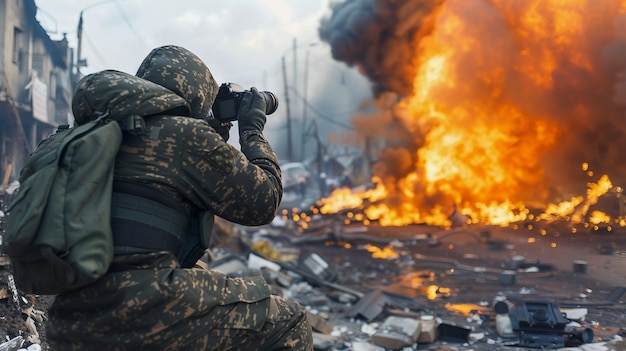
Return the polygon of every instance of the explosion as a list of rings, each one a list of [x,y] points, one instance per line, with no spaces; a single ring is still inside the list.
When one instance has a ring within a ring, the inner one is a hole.
[[[356,67],[371,80],[374,100],[351,120],[356,131],[366,139],[382,141],[384,147],[376,150],[378,162],[373,167],[375,190],[352,195],[368,203],[362,207],[369,219],[377,220],[383,225],[405,225],[415,223],[445,225],[454,211],[467,215],[472,222],[505,225],[530,218],[581,220],[599,197],[615,189],[613,182],[623,183],[626,173],[624,106],[626,102],[626,0],[347,0],[333,5],[332,13],[320,23],[320,37],[330,44],[334,59]],[[327,209],[341,201],[333,194],[322,202]],[[601,213],[592,213],[593,220],[599,223],[608,221]]]

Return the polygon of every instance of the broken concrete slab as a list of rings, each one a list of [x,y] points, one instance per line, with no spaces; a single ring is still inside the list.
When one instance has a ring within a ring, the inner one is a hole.
[[[347,317],[354,318],[362,318],[369,322],[373,320],[382,313],[385,307],[388,303],[388,298],[384,294],[382,290],[377,289],[372,291],[367,294],[356,303],[346,314]]]
[[[327,261],[323,258],[316,252],[309,252],[302,257],[299,261],[299,267],[305,270],[321,279],[325,281],[333,282],[337,279],[337,274]]]
[[[417,340],[421,331],[421,325],[419,320],[413,318],[390,316],[385,319],[383,324],[373,336],[372,341],[376,344],[392,349],[399,349],[403,347],[413,345]]]

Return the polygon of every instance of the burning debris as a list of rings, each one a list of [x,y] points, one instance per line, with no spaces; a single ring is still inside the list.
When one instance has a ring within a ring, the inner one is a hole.
[[[411,204],[404,204],[400,211],[389,207],[386,202],[388,193],[380,182],[370,186],[355,188],[340,188],[306,208],[302,209],[296,207],[282,210],[280,220],[294,227],[301,233],[322,230],[329,230],[329,221],[340,222],[344,225],[374,225],[397,227],[412,225],[432,225],[447,229],[454,228],[465,228],[471,225],[486,224],[512,228],[516,230],[540,228],[544,234],[556,223],[567,223],[569,232],[573,234],[580,232],[609,232],[626,227],[626,204],[621,187],[614,187],[606,176],[597,183],[588,183],[588,190],[586,196],[577,196],[568,201],[563,201],[557,204],[549,204],[543,209],[533,209],[522,207],[514,210],[508,207],[484,207],[482,213],[462,212],[453,206],[453,211],[447,214],[433,210],[429,216],[424,216],[415,208],[410,212]]]

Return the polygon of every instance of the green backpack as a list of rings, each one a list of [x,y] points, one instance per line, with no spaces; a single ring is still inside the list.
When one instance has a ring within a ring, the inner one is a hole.
[[[122,142],[124,132],[135,134],[147,133],[144,117],[182,108],[188,112],[187,102],[164,87],[123,72],[112,70],[105,70],[85,76],[78,83],[72,101],[72,109],[79,126],[61,129],[55,134],[41,142],[27,160],[20,173],[20,187],[15,198],[9,207],[5,233],[2,242],[2,251],[10,257],[16,284],[23,292],[47,295],[55,295],[77,289],[95,281],[106,273],[113,258],[114,248],[110,217],[115,159]]]
[[[20,187],[17,195],[9,207],[2,249],[10,258],[16,284],[23,292],[47,295],[54,295],[78,288],[93,282],[106,272],[113,257],[113,243],[110,222],[112,184],[115,158],[122,141],[122,132],[119,123],[102,118],[77,127],[62,129],[40,143],[28,159],[20,174]]]

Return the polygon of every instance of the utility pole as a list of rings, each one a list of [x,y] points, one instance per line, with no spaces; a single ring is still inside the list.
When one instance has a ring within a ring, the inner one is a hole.
[[[285,61],[285,57],[283,55],[282,60],[283,77],[284,82],[285,96],[285,104],[287,109],[286,113],[287,117],[287,157],[290,162],[293,160],[292,153],[293,152],[292,141],[291,118],[289,97],[288,93],[289,89],[287,82],[286,67]]]
[[[289,136],[288,137],[288,153],[291,162],[295,161],[293,157],[292,130],[291,122],[292,118],[290,112],[291,104],[293,104],[293,110],[298,111],[299,103],[303,104],[303,118],[300,133],[304,134],[302,131],[306,129],[306,113],[307,105],[306,96],[308,71],[305,72],[304,84],[304,95],[302,98],[302,102],[298,99],[296,99],[290,103],[288,97],[288,92],[289,88],[287,80],[285,57],[289,50],[289,47],[284,53],[282,57],[282,63],[287,111],[287,124]],[[299,48],[297,42],[297,38],[293,38],[292,46],[293,64],[293,73],[291,89],[296,93],[297,97],[299,96],[298,81],[297,56],[297,52]],[[304,158],[304,141],[302,141],[302,149],[298,156],[302,161]],[[306,45],[308,47],[314,46],[318,44],[317,41]],[[307,54],[307,69],[308,70],[308,51]],[[300,136],[304,139],[304,135]]]
[[[79,20],[77,32],[77,41],[78,39],[77,47],[76,70],[77,79],[81,79],[80,72],[80,67],[86,67],[87,63],[86,59],[82,59],[82,48],[83,26],[83,15],[84,11],[97,6],[114,1],[116,0],[104,0],[99,2],[92,4],[84,8],[80,11],[80,15]]]
[[[298,38],[294,37],[292,42],[293,64],[292,87],[296,93],[299,91],[298,86],[298,80],[297,59],[298,61],[297,54],[298,47],[297,44],[297,39]],[[292,98],[293,110],[296,115],[294,116],[296,120],[299,119],[297,116],[298,107],[301,102],[297,97],[293,100]],[[301,157],[299,161],[302,161]],[[295,153],[299,156],[300,154]]]
[[[320,174],[325,171],[324,170],[323,163],[323,159],[324,155],[323,146],[320,139],[318,127],[316,121],[317,120],[313,118],[311,126],[313,130],[312,130],[311,134],[312,134],[317,144],[316,157],[315,157],[318,169],[319,174]]]
[[[81,56],[82,46],[82,42],[83,20],[83,11],[81,11],[80,14],[77,32],[77,41],[78,39],[77,48],[77,56],[76,69],[77,79],[80,79]]]
[[[305,152],[307,137],[306,127],[308,103],[307,99],[308,81],[308,72],[309,50],[306,51],[305,62],[304,78],[303,87],[303,99],[302,122],[302,135],[301,156],[300,158],[303,162],[305,159]]]
[[[293,86],[296,91],[298,87],[297,80],[297,40],[294,36],[293,41]]]

